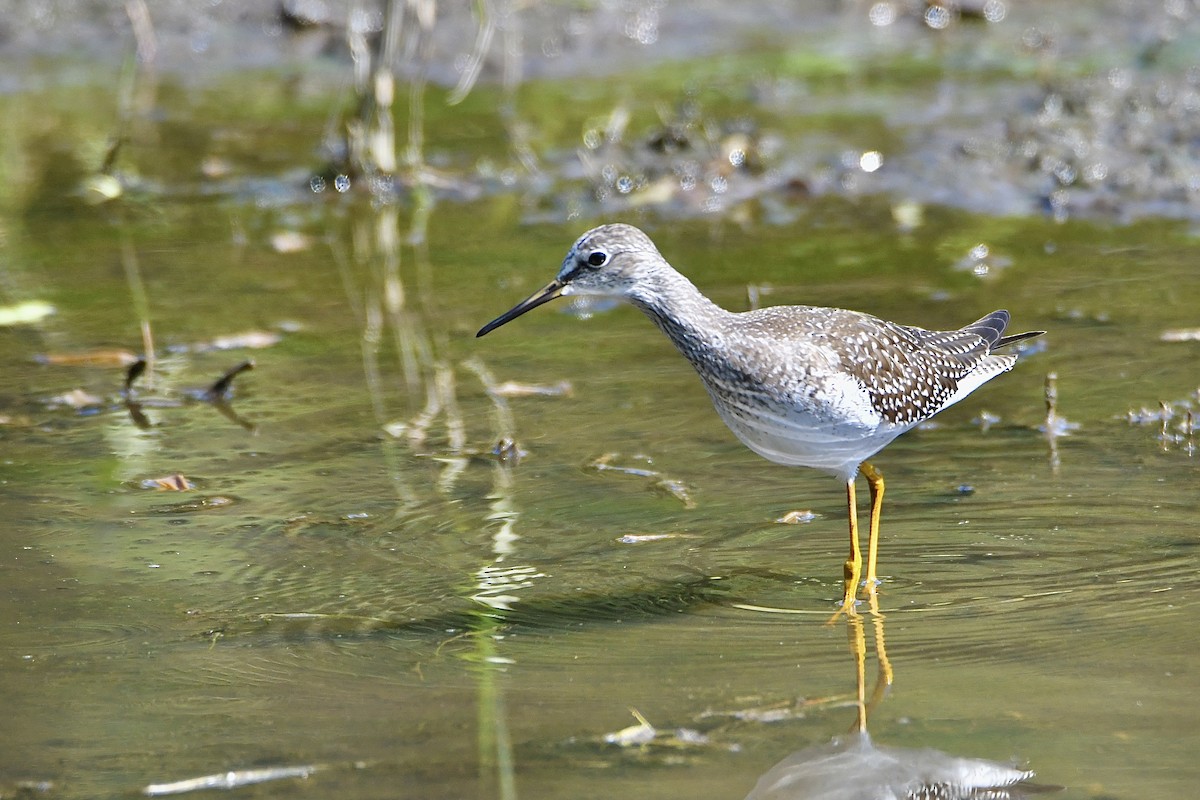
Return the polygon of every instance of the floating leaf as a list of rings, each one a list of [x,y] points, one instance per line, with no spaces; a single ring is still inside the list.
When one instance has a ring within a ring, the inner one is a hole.
[[[272,235],[270,241],[272,248],[279,253],[292,253],[304,251],[312,246],[312,237],[295,231],[279,231]]]
[[[270,781],[292,778],[306,778],[323,767],[314,763],[313,765],[287,766],[234,770],[166,783],[150,784],[142,789],[142,793],[148,796],[160,796],[193,792],[198,790],[218,788],[229,789]]]
[[[34,324],[55,313],[55,309],[51,304],[41,301],[27,301],[16,305],[0,307],[0,327],[19,325]]]
[[[685,507],[691,509],[696,507],[691,491],[683,482],[665,475],[657,470],[645,468],[624,466],[612,463],[621,456],[617,453],[605,453],[589,463],[586,467],[599,472],[611,471],[636,477],[651,479],[651,485],[654,489],[670,495],[681,501]],[[652,461],[648,456],[633,456],[633,458],[651,465]]]
[[[50,353],[36,356],[35,360],[39,363],[52,366],[98,366],[102,367],[115,366],[126,367],[137,362],[139,357],[130,351],[122,349],[95,349],[85,351],[58,353]]]
[[[508,381],[489,388],[489,392],[498,396],[511,398],[533,396],[571,396],[573,392],[572,384],[566,380],[553,384],[524,384],[512,381]]]
[[[78,410],[80,409],[97,407],[103,404],[103,400],[99,397],[91,394],[80,388],[77,388],[66,393],[49,398],[45,401],[47,405],[53,408],[62,407],[67,407]]]
[[[120,197],[123,193],[123,187],[119,179],[109,174],[101,173],[87,177],[83,180],[80,187],[83,192],[84,200],[88,203],[97,205]]]
[[[696,502],[692,497],[690,489],[683,482],[676,479],[670,478],[663,476],[653,483],[654,488],[677,499],[684,504],[685,508],[692,509],[696,508]]]
[[[638,725],[630,726],[613,733],[606,734],[603,739],[606,743],[624,747],[640,746],[645,745],[653,741],[657,734],[656,729],[649,723],[645,717],[634,708],[629,708],[630,711],[638,721]]]
[[[216,179],[227,177],[233,172],[233,166],[229,160],[216,155],[209,155],[202,160],[200,168],[201,173],[205,178]]]
[[[164,491],[190,491],[196,487],[185,476],[180,473],[176,473],[171,475],[167,476],[143,480],[140,484],[142,488]]]
[[[782,524],[804,524],[814,521],[818,515],[809,509],[802,509],[800,510],[794,510],[790,511],[775,521]]]
[[[251,349],[262,349],[274,346],[282,340],[282,335],[276,332],[253,330],[217,337],[210,342],[194,345],[192,349],[199,352],[207,350]]]
[[[657,533],[639,534],[631,533],[620,536],[617,541],[623,544],[639,544],[679,538],[696,538],[691,534],[670,532],[672,533]]]
[[[524,456],[528,455],[527,451],[523,450],[517,441],[508,437],[502,437],[493,446],[491,454],[497,457],[501,463],[517,465]]]

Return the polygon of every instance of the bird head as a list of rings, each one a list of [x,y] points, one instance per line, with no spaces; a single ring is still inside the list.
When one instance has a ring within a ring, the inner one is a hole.
[[[482,328],[476,336],[482,336],[531,310],[560,296],[593,296],[629,299],[644,280],[645,273],[662,258],[646,233],[633,226],[622,224],[609,224],[592,229],[581,236],[570,248],[554,280]]]

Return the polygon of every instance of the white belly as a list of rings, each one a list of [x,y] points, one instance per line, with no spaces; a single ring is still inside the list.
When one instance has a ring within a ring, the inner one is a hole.
[[[762,457],[779,464],[813,468],[848,480],[856,474],[861,463],[876,453],[911,426],[889,424],[854,391],[855,387],[826,387],[835,390],[809,403],[799,403],[785,406],[759,397],[739,396],[706,386],[720,417],[741,442]]]

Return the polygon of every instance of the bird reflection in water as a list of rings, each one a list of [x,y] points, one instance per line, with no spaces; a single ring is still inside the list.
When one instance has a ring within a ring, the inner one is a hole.
[[[869,700],[866,693],[866,641],[863,616],[847,619],[851,647],[856,659],[857,717],[853,731],[826,744],[807,747],[788,756],[762,775],[746,800],[1018,800],[1058,788],[1028,784],[1033,772],[1000,763],[979,759],[957,757],[932,749],[918,749],[875,745],[867,731],[867,717],[882,698],[892,680],[892,669],[885,650],[883,617],[872,602],[871,615],[879,672]]]

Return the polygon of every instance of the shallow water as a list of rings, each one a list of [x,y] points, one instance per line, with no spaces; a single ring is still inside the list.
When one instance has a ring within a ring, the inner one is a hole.
[[[251,112],[166,84],[161,148],[139,139],[145,182],[117,205],[87,206],[67,191],[86,171],[56,150],[77,148],[100,111],[73,91],[5,100],[58,134],[49,144],[28,138],[3,206],[4,303],[46,300],[56,312],[36,324],[0,328],[2,625],[0,793],[31,785],[56,798],[133,795],[147,787],[242,770],[313,767],[307,778],[273,773],[256,795],[740,798],[780,759],[843,734],[855,723],[855,625],[823,623],[835,608],[845,544],[843,490],[832,478],[768,464],[742,448],[721,425],[692,371],[639,313],[624,307],[580,315],[561,300],[477,341],[478,327],[550,279],[571,240],[598,218],[548,224],[505,192],[462,203],[407,195],[394,204],[306,191],[312,113],[278,133],[261,120],[289,98],[267,94]],[[1186,797],[1197,780],[1196,559],[1197,462],[1181,421],[1197,404],[1196,342],[1161,341],[1164,331],[1196,327],[1200,244],[1186,224],[1147,221],[1124,227],[978,216],[931,207],[914,231],[898,232],[888,198],[791,197],[780,201],[790,225],[769,224],[762,209],[684,222],[627,211],[707,294],[730,308],[747,308],[747,285],[765,288],[763,302],[845,306],[928,327],[959,326],[998,306],[1013,312],[1014,328],[1049,331],[1012,372],[891,446],[875,461],[889,480],[881,552],[881,616],[864,620],[868,690],[883,655],[895,682],[871,712],[874,741],[1028,766],[1065,798]],[[149,426],[139,427],[122,397],[120,367],[39,365],[36,357],[118,347],[141,353],[140,316],[150,319],[160,362],[134,386]],[[256,369],[236,378],[231,417],[187,394],[250,356]],[[209,348],[215,338],[252,330],[279,333],[278,343],[260,350]],[[195,154],[215,150],[234,162],[228,181],[196,178]],[[1077,427],[1048,438],[1043,382],[1055,373],[1060,416]],[[632,707],[660,732],[652,743],[622,747],[604,738],[637,724]],[[956,266],[979,241],[1000,261],[982,278]],[[510,381],[555,390],[547,396],[495,396],[485,387]],[[192,492],[155,491],[141,482],[180,472],[197,486]],[[1174,407],[1165,438],[1158,423],[1130,424],[1127,414]],[[76,388],[100,398],[80,411],[49,402]],[[526,453],[516,464],[491,454],[505,437]],[[295,251],[271,243],[280,230],[309,235]],[[799,526],[774,521],[796,508],[815,514]],[[655,475],[596,469],[597,460]],[[482,133],[468,145],[496,149]]]

